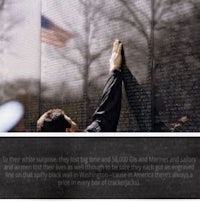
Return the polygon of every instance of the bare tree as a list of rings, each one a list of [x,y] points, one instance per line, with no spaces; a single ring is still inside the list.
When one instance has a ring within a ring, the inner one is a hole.
[[[138,6],[138,1],[118,0],[114,1],[119,3],[119,9],[113,9],[111,13],[109,9],[104,9],[107,5],[107,1],[102,1],[99,5],[97,1],[89,0],[80,0],[79,2],[82,6],[83,10],[83,14],[82,14],[85,19],[84,30],[80,35],[79,40],[75,40],[75,45],[74,49],[79,53],[79,60],[63,51],[59,51],[60,56],[67,61],[71,62],[72,65],[77,68],[82,78],[83,82],[83,95],[85,106],[85,114],[88,120],[88,111],[90,101],[89,96],[88,86],[92,80],[89,80],[90,74],[90,67],[109,47],[105,46],[100,50],[94,54],[91,50],[90,43],[91,45],[91,39],[95,38],[95,34],[98,30],[98,20],[95,21],[96,18],[99,18],[98,14],[100,13],[102,18],[106,21],[111,23],[116,22],[120,22],[127,25],[141,38],[144,43],[140,44],[137,43],[136,39],[132,38],[127,38],[127,43],[131,42],[131,49],[135,50],[140,51],[143,56],[147,58],[147,62],[145,61],[144,63],[147,67],[148,77],[147,82],[151,88],[151,101],[152,105],[151,107],[154,111],[154,84],[153,77],[155,65],[158,59],[154,49],[155,33],[163,31],[166,29],[169,16],[172,17],[177,15],[177,5],[182,2],[179,0],[146,0],[146,7]],[[152,120],[156,114],[152,110]],[[65,18],[63,18],[63,22],[67,22]]]
[[[145,2],[141,7],[138,1],[118,0],[117,2],[121,5],[120,8],[122,9],[117,9],[113,12],[108,12],[105,14],[110,22],[121,22],[122,24],[126,24],[137,33],[136,34],[137,36],[138,34],[145,43],[143,48],[141,44],[138,46],[136,39],[130,39],[130,43],[134,46],[131,48],[137,51],[140,51],[144,59],[146,56],[147,60],[146,64],[148,73],[146,82],[150,89],[150,98],[149,103],[151,106],[151,114],[152,130],[154,130],[156,120],[157,112],[155,104],[155,90],[154,70],[157,58],[156,57],[154,48],[155,46],[154,42],[155,40],[155,32],[158,32],[162,30],[166,30],[167,20],[170,16],[176,16],[178,10],[176,6],[182,1],[178,0],[156,0],[146,1],[146,7],[144,6]]]
[[[167,15],[161,23],[162,27],[161,29],[157,29],[156,35],[155,60],[156,64],[154,78],[155,79],[154,83],[157,89],[155,93],[157,99],[156,104],[164,121],[169,125],[174,122],[175,123],[182,117],[187,115],[190,117],[188,122],[184,127],[180,127],[178,131],[198,131],[199,107],[198,108],[199,93],[198,88],[199,84],[199,53],[198,49],[199,37],[199,19],[198,19],[200,4],[198,5],[197,1],[190,1],[188,0],[183,3],[179,1],[173,8],[174,15]]]
[[[137,1],[119,0],[118,1],[121,5],[123,9],[119,10],[118,9],[114,15],[112,12],[111,16],[108,12],[106,15],[107,16],[109,21],[114,21],[121,22],[124,24],[128,24],[132,29],[136,30],[141,37],[145,40],[146,44],[146,49],[149,51],[145,52],[144,49],[140,46],[139,48],[136,42],[133,48],[140,49],[142,49],[143,52],[148,55],[148,68],[151,69],[152,67],[151,63],[152,58],[153,38],[154,32],[166,28],[165,24],[163,23],[165,18],[166,14],[171,14],[175,12],[174,5],[180,2],[180,0],[172,0],[168,1],[164,0],[156,0],[146,1],[146,6],[147,10],[146,12],[143,4],[143,6],[139,6]]]
[[[81,33],[76,34],[77,40],[75,39],[74,41],[75,45],[73,49],[74,50],[78,53],[79,57],[79,59],[75,58],[72,54],[66,54],[66,52],[68,51],[55,49],[55,50],[61,58],[69,62],[73,65],[73,67],[77,69],[83,81],[83,87],[82,85],[84,107],[85,115],[85,125],[87,125],[90,119],[90,112],[89,108],[90,102],[89,90],[88,88],[96,78],[94,77],[93,76],[91,81],[90,76],[90,68],[91,66],[102,54],[103,53],[110,48],[110,44],[109,46],[107,45],[100,49],[98,52],[92,53],[90,48],[91,40],[94,36],[97,28],[94,23],[95,23],[95,19],[97,14],[98,14],[100,8],[99,5],[95,5],[95,1],[89,0],[80,0],[79,2],[82,8],[83,8],[83,12],[82,15],[85,20],[83,25],[84,29]],[[68,21],[67,23],[66,18],[63,17],[62,19],[65,24],[69,26]],[[100,77],[105,75],[105,72],[102,72],[102,73],[98,75]]]

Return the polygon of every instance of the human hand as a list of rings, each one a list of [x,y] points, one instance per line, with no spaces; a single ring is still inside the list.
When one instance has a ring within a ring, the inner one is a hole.
[[[122,61],[122,57],[121,53],[122,49],[122,43],[117,39],[116,39],[113,44],[112,54],[110,60],[110,71],[114,70],[117,69],[115,70],[120,70]]]

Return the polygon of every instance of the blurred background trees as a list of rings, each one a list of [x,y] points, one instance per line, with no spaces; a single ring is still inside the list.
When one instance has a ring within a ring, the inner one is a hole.
[[[130,71],[140,86],[148,96],[144,99],[143,94],[131,98],[141,100],[140,105],[145,106],[148,110],[141,115],[141,119],[151,123],[153,119],[164,122],[168,127],[179,119],[184,116],[188,116],[188,121],[186,125],[179,130],[186,131],[199,131],[199,115],[200,108],[198,103],[200,98],[199,89],[199,64],[200,60],[199,51],[199,16],[200,2],[193,0],[185,0],[184,2],[179,0],[138,0],[134,1],[122,0],[115,0],[110,2],[105,0],[100,1],[84,0],[68,0],[67,2],[62,0],[43,0],[41,3],[43,13],[59,26],[72,32],[76,36],[66,44],[62,49],[43,44],[41,48],[41,62],[38,68],[37,79],[29,80],[24,79],[12,82],[4,80],[6,71],[0,71],[4,85],[1,88],[1,97],[8,99],[14,93],[23,92],[24,97],[26,94],[26,106],[32,107],[31,101],[33,96],[40,96],[34,100],[39,109],[29,112],[35,114],[33,117],[29,116],[28,127],[32,130],[37,117],[47,109],[57,107],[64,108],[69,115],[78,122],[82,129],[90,122],[92,114],[98,105],[105,82],[108,76],[109,66],[109,59],[113,40],[118,37],[124,44],[127,62]],[[136,117],[130,110],[125,93],[123,91],[122,106],[122,111],[118,131],[139,131],[138,127]],[[9,27],[13,29],[11,25],[6,28],[6,34],[7,40],[10,32]],[[30,90],[28,86],[37,85],[37,90]],[[20,21],[12,17],[15,25]],[[0,3],[1,10],[4,9],[2,0]],[[20,15],[18,19],[22,19]]]

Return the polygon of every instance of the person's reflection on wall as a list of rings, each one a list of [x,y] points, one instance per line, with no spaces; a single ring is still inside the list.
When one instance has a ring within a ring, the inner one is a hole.
[[[131,113],[135,116],[139,129],[140,132],[148,132],[152,131],[156,132],[160,131],[161,132],[167,132],[171,130],[160,120],[159,114],[157,110],[156,105],[152,105],[152,101],[151,97],[142,87],[138,82],[129,69],[126,63],[125,55],[124,53],[124,49],[123,47],[122,54],[122,58],[123,65],[122,72],[124,85],[127,98],[129,105],[131,109]],[[152,111],[154,112],[154,115],[156,118],[152,128]],[[151,106],[155,106],[154,110],[151,110]]]

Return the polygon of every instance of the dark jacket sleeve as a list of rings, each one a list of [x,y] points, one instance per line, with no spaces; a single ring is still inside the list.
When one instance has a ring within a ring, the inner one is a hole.
[[[115,132],[117,128],[118,123],[121,109],[121,105],[122,87],[122,76],[120,71],[115,70],[111,72],[107,82],[104,88],[103,93],[99,107],[98,107],[93,116],[93,122],[87,127],[86,131],[91,132]]]

